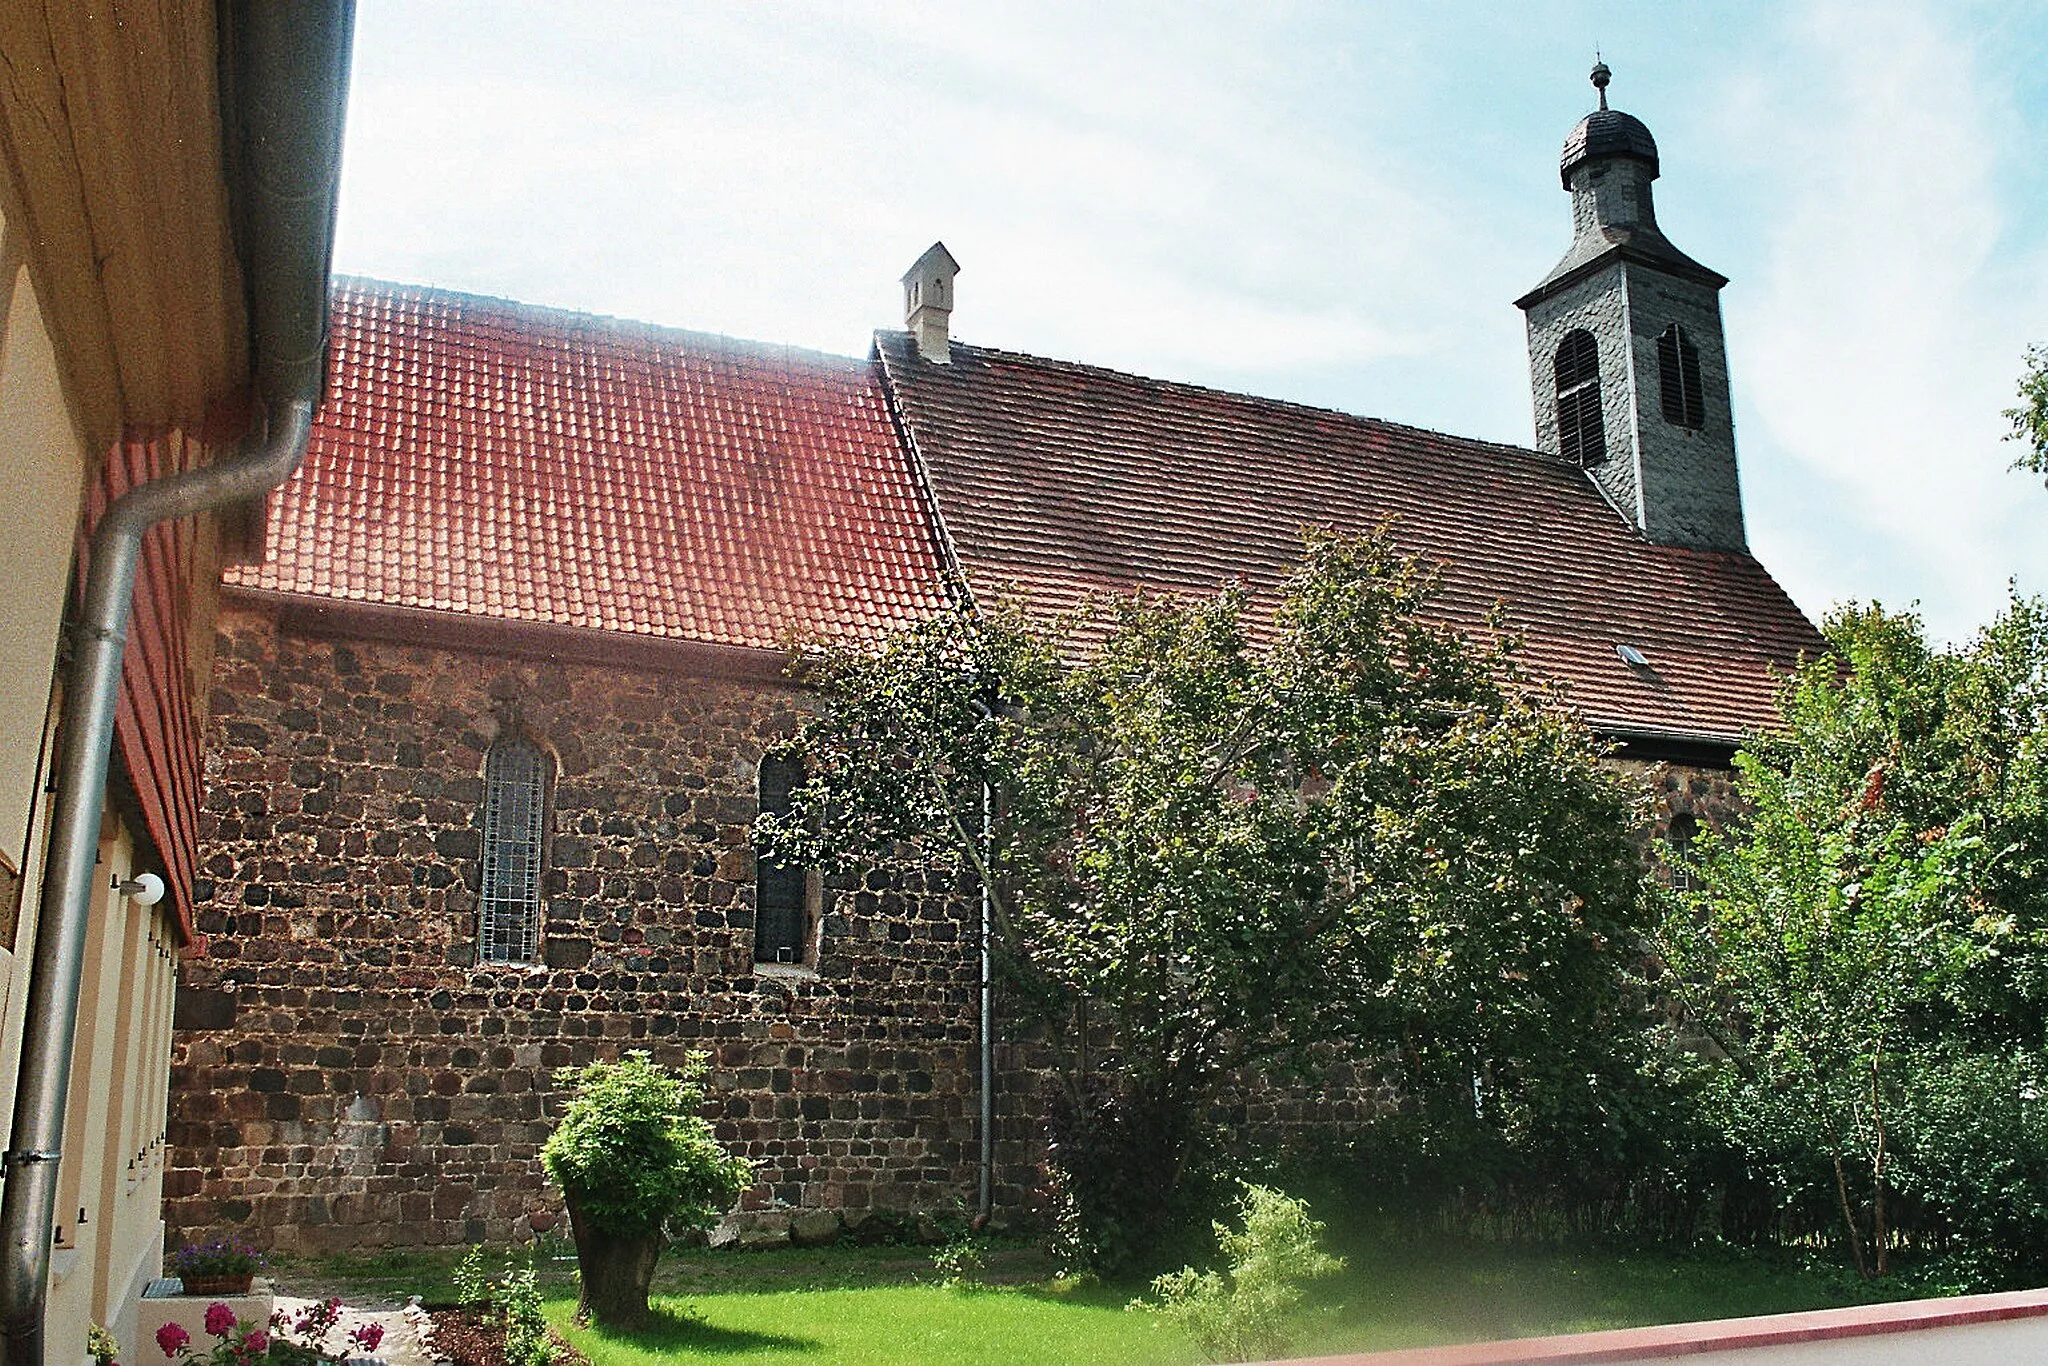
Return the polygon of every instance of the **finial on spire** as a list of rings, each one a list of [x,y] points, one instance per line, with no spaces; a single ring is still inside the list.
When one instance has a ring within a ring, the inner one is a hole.
[[[1611,71],[1596,52],[1596,62],[1592,70],[1590,79],[1599,94],[1599,109],[1604,110],[1608,109],[1606,91],[1611,79]]]

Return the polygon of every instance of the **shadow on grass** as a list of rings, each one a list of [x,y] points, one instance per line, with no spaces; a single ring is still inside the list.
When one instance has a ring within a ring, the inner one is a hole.
[[[693,1306],[655,1305],[651,1306],[649,1321],[637,1330],[623,1331],[593,1326],[586,1330],[603,1341],[652,1353],[690,1352],[709,1355],[726,1355],[769,1350],[797,1353],[816,1353],[824,1350],[824,1344],[817,1339],[788,1334],[726,1328],[708,1322]]]

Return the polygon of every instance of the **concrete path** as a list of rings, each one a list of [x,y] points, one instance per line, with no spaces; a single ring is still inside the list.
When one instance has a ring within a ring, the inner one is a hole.
[[[327,1335],[326,1342],[331,1350],[338,1349],[356,1327],[367,1322],[383,1327],[384,1335],[373,1356],[351,1358],[349,1366],[376,1364],[380,1366],[436,1366],[437,1359],[423,1343],[421,1330],[427,1322],[426,1314],[418,1308],[416,1300],[403,1309],[359,1309],[345,1306],[336,1326]],[[278,1295],[275,1304],[288,1323],[319,1301],[295,1296]]]

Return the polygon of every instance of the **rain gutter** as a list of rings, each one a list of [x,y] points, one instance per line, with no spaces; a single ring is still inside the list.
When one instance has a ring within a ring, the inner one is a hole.
[[[9,1149],[0,1159],[0,1366],[43,1366],[53,1226],[79,995],[125,640],[143,537],[155,525],[255,499],[288,478],[303,456],[324,381],[329,269],[353,20],[353,0],[224,0],[220,26],[224,139],[245,274],[256,390],[267,414],[263,432],[230,458],[138,486],[111,504],[92,536],[82,603],[72,627],[74,651],[63,677],[58,766]],[[79,1344],[64,1344],[59,1357],[75,1361]]]

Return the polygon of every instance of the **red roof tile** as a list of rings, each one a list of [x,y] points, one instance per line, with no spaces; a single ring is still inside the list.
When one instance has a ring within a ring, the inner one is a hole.
[[[730,645],[773,648],[798,632],[857,637],[923,617],[946,602],[934,538],[870,362],[430,290],[354,280],[335,288],[330,387],[301,470],[274,496],[261,563],[228,569],[228,584],[312,596]]]
[[[1063,610],[1087,593],[1143,586],[1203,592],[1234,576],[1256,591],[1274,587],[1298,558],[1305,525],[1360,531],[1386,522],[1399,549],[1443,565],[1441,605],[1448,620],[1474,627],[1501,601],[1534,672],[1563,684],[1587,720],[1606,731],[1723,740],[1774,721],[1772,673],[1821,648],[1818,633],[1752,556],[1652,546],[1613,511],[1584,473],[1540,454],[1333,412],[955,343],[948,366],[922,361],[906,333],[880,333],[876,341],[900,416],[929,477],[942,520],[972,587],[1015,586],[1039,606]],[[1641,650],[1649,667],[1631,668],[1616,652],[1624,644]]]

